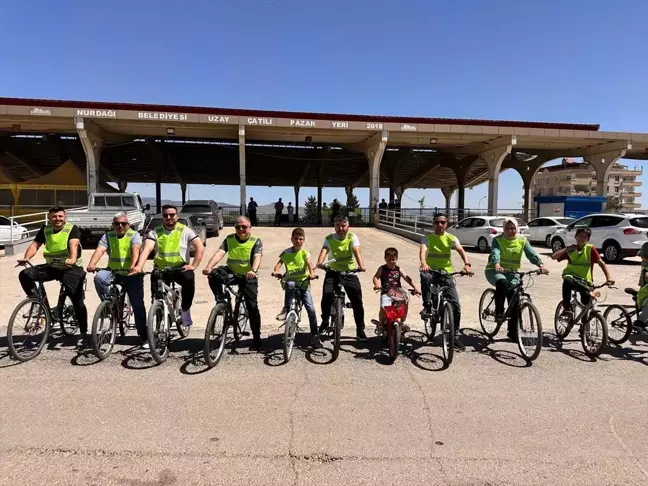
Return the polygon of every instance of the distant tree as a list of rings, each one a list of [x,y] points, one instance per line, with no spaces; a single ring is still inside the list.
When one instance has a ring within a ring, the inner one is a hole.
[[[355,195],[352,191],[347,199],[347,203],[346,206],[349,211],[353,211],[360,207],[360,205],[356,195]]]
[[[317,223],[317,199],[313,196],[309,196],[304,206],[305,216],[305,221],[311,223]]]
[[[613,196],[612,197],[608,197],[606,206],[606,210],[619,212],[623,210],[624,208],[623,204],[619,197]]]

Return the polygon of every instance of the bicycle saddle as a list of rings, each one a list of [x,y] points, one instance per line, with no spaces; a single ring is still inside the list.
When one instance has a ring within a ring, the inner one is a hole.
[[[630,288],[625,288],[625,293],[626,293],[635,297],[637,296],[638,292],[636,289]]]

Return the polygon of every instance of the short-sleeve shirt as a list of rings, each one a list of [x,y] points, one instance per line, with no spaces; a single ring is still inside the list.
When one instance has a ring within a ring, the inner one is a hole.
[[[459,239],[455,236],[453,234],[454,238],[451,248],[453,249],[456,249],[459,244]],[[421,245],[423,245],[427,247],[428,242],[427,241],[427,236],[424,236],[421,241]]]
[[[289,215],[294,213],[294,207],[292,206],[288,206],[287,209],[287,211]]]
[[[34,241],[40,245],[44,245],[46,241],[45,232],[45,226],[43,226],[38,232],[35,237]],[[75,239],[81,239],[81,232],[79,228],[75,225],[73,225],[69,234],[68,240]],[[57,231],[53,233],[58,233]]]
[[[360,245],[359,239],[358,239],[357,235],[354,234],[352,239],[351,248],[359,247]],[[330,250],[327,239],[325,239],[324,242],[323,247],[329,250]],[[331,236],[335,239],[339,241],[342,239],[338,237],[336,233],[332,233]]]
[[[648,266],[648,262],[644,262],[642,259],[642,267],[639,282],[639,286],[643,286],[647,283],[644,277],[644,274],[647,270]],[[643,244],[638,254],[639,257],[648,257],[648,242]]]
[[[382,265],[380,268],[381,294],[387,294],[391,290],[401,287],[401,272],[399,266],[395,266],[392,270],[386,265]]]
[[[276,202],[274,206],[276,212],[282,212],[284,208],[284,207],[283,203],[279,202]]]
[[[182,235],[180,245],[180,253],[183,257],[185,262],[189,262],[191,259],[190,253],[191,251],[191,242],[198,237],[194,230],[187,226],[186,225]],[[158,247],[157,240],[157,236],[155,228],[147,233],[146,239],[151,240],[155,242],[155,249],[157,253]],[[165,229],[163,225],[162,227],[167,235],[172,232]]]
[[[110,245],[108,244],[107,233],[104,233],[99,242],[97,247],[102,247],[107,249],[106,254],[110,257]],[[142,245],[142,239],[139,233],[136,231],[131,240],[131,249],[135,245]]]
[[[252,249],[250,257],[252,262],[254,257],[257,253],[263,256],[263,244],[261,239],[258,237]],[[227,252],[229,251],[226,237],[221,244],[219,249]],[[234,236],[239,243],[244,243],[235,233]]]
[[[595,247],[591,247],[590,258],[590,272],[594,273],[593,272],[593,269],[594,265],[600,261],[600,255]],[[567,252],[565,255],[560,258],[557,259],[558,262],[564,261],[566,260],[570,262],[571,264],[571,260]]]

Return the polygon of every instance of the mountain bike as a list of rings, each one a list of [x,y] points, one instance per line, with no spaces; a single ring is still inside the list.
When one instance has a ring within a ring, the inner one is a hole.
[[[557,337],[562,341],[568,336],[571,330],[575,325],[582,324],[579,334],[584,352],[588,356],[592,358],[599,356],[608,341],[608,326],[605,317],[596,309],[598,296],[602,295],[597,290],[604,287],[615,288],[607,283],[595,286],[582,279],[571,277],[573,282],[588,290],[591,299],[587,305],[583,305],[578,298],[576,290],[572,291],[571,301],[572,311],[569,316],[563,316],[563,301],[557,305],[554,316],[554,325]]]
[[[484,291],[479,301],[479,319],[482,330],[491,340],[497,335],[503,323],[513,316],[513,309],[517,309],[518,328],[517,333],[517,343],[522,357],[529,362],[535,360],[539,355],[541,350],[543,333],[540,315],[525,287],[524,278],[543,274],[539,269],[527,272],[509,271],[502,272],[518,278],[518,284],[511,290],[512,294],[509,304],[501,318],[497,318],[495,311],[495,289],[489,288]],[[531,284],[534,279],[530,278]]]
[[[600,304],[599,307],[607,307],[603,315],[608,325],[608,340],[613,343],[619,345],[627,341],[632,333],[639,334],[645,333],[648,329],[645,323],[639,322],[638,317],[642,309],[639,306],[637,299],[638,290],[631,288],[626,288],[625,293],[631,295],[633,300],[633,305],[605,304]]]
[[[171,340],[171,328],[174,323],[181,339],[188,336],[190,328],[183,323],[181,312],[181,299],[180,290],[174,282],[166,283],[163,277],[174,272],[181,272],[182,268],[167,268],[162,270],[153,270],[153,272],[147,272],[143,274],[157,274],[158,282],[157,288],[153,289],[154,299],[147,317],[147,326],[148,342],[152,358],[157,364],[161,364],[167,359]]]
[[[247,331],[249,321],[249,316],[242,293],[236,291],[233,287],[237,282],[237,277],[232,274],[227,274],[228,280],[223,283],[224,291],[216,296],[216,303],[211,312],[206,327],[204,341],[204,361],[210,369],[217,365],[222,356],[230,328],[234,339],[237,343],[241,336],[247,337],[251,334]],[[233,308],[231,295],[235,298]],[[216,278],[213,273],[208,278]]]
[[[72,303],[62,282],[60,285],[60,289],[56,307],[50,309],[43,282],[36,283],[37,288],[36,294],[21,301],[15,308],[10,317],[7,328],[7,336],[9,352],[14,359],[25,362],[37,357],[41,352],[49,337],[53,323],[58,323],[63,335],[73,335],[79,329]],[[22,260],[15,266],[34,267],[30,262]],[[53,260],[53,264],[64,264],[63,260]]]
[[[442,347],[444,360],[448,366],[452,363],[454,354],[454,344],[456,335],[456,331],[454,321],[454,314],[452,304],[449,302],[447,294],[449,290],[447,284],[436,285],[437,289],[431,293],[431,301],[428,308],[426,308],[422,314],[425,330],[429,341],[433,341],[436,333],[436,325],[441,322]],[[456,276],[473,276],[474,272],[466,272],[462,271],[450,273],[440,270],[429,269],[431,270],[421,272],[443,277],[444,283],[447,278],[454,278]]]
[[[94,352],[99,360],[105,360],[112,352],[115,344],[118,327],[121,336],[124,337],[127,329],[135,329],[135,325],[133,319],[133,311],[127,294],[122,283],[115,280],[118,275],[124,275],[124,273],[112,271],[113,277],[110,283],[106,297],[97,308],[94,315],[92,323],[91,340]],[[97,268],[95,272],[111,269]]]
[[[301,313],[303,306],[302,296],[300,291],[308,288],[310,280],[314,280],[320,277],[315,275],[312,279],[307,279],[301,282],[286,280],[286,274],[282,275],[276,275],[276,278],[280,279],[282,287],[288,294],[288,305],[285,319],[280,327],[284,327],[284,335],[283,346],[284,362],[288,362],[291,358],[294,346],[294,343],[297,332],[304,332],[299,326],[301,320]]]
[[[380,334],[384,337],[388,345],[389,356],[391,363],[394,363],[401,351],[401,345],[404,340],[405,330],[402,321],[405,315],[408,298],[406,291],[402,288],[396,288],[389,295],[392,301],[392,305],[382,307],[385,317],[383,327],[384,331]],[[415,289],[407,289],[411,294],[416,295]],[[377,326],[380,324],[378,320],[371,320]],[[374,287],[374,290],[381,290],[381,287]]]

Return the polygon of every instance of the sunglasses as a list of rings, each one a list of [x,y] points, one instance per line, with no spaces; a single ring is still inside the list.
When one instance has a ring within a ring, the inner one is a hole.
[[[113,224],[114,226],[125,227],[129,225],[129,223],[127,222],[113,222]]]
[[[244,230],[249,228],[249,226],[245,225],[235,225],[235,229],[238,230]]]
[[[434,224],[437,225],[446,225],[447,223],[447,221],[434,221]]]
[[[162,217],[166,219],[173,218],[178,214],[174,213],[171,213],[173,214],[163,214]]]

